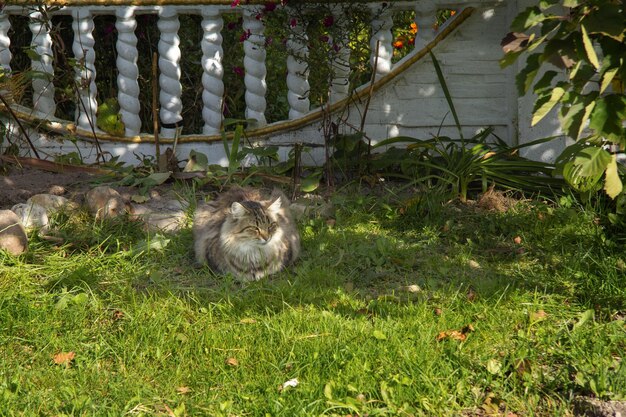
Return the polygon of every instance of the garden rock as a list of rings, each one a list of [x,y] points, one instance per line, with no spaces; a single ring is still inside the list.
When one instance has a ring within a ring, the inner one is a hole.
[[[578,397],[573,400],[574,408],[574,415],[580,417],[626,417],[626,401],[602,401],[596,398],[584,397]]]
[[[127,206],[121,195],[113,188],[106,186],[100,186],[88,191],[85,195],[85,203],[90,213],[98,219],[109,219],[117,217],[126,213],[127,211]]]
[[[185,223],[188,203],[173,199],[166,199],[158,197],[141,204],[130,203],[130,218],[133,220],[142,221],[145,225],[146,229],[150,231],[177,232]]]
[[[51,214],[60,210],[64,208],[76,208],[76,205],[66,198],[61,196],[50,194],[36,194],[29,198],[26,203],[29,204],[34,204],[38,205],[42,207],[46,210],[47,214]]]
[[[19,255],[25,252],[28,246],[28,239],[25,230],[16,214],[10,210],[0,210],[0,249],[3,249],[13,255]]]
[[[49,223],[48,213],[45,207],[35,203],[28,202],[26,203],[21,203],[14,205],[11,209],[18,217],[22,225],[27,229],[38,228],[45,229]]]
[[[291,203],[290,208],[295,219],[299,220],[303,218],[321,218],[325,219],[334,216],[334,208],[332,204],[325,201],[321,196],[307,195]]]

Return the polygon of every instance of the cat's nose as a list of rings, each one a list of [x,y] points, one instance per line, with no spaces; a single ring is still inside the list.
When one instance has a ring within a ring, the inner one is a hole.
[[[263,233],[259,233],[259,240],[264,243],[268,243],[267,242],[269,239],[269,234]]]

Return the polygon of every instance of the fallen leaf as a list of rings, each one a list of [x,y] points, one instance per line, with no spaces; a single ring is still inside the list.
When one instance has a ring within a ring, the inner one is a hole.
[[[464,341],[467,339],[467,335],[475,329],[470,323],[459,330],[448,330],[440,332],[436,338],[437,342],[445,339],[457,340],[460,341]]]
[[[474,290],[474,289],[470,287],[468,290],[467,295],[467,300],[470,302],[472,302],[476,300],[478,296],[478,295]]]
[[[468,263],[469,267],[473,269],[479,269],[481,268],[480,264],[476,261],[474,260],[470,260]]]
[[[123,312],[119,310],[115,310],[113,313],[113,320],[116,321],[122,319],[124,317],[124,313]]]
[[[441,308],[437,307],[433,309],[435,310],[433,311],[436,316],[441,316],[443,312],[443,310]]]
[[[227,366],[228,365],[232,367],[235,367],[239,366],[239,363],[237,359],[233,357],[229,357],[231,358],[227,358],[225,362]]]
[[[185,386],[181,386],[176,389],[177,392],[182,395],[189,393],[192,390],[189,387]]]
[[[74,360],[75,356],[75,352],[61,352],[54,355],[53,358],[54,363],[58,365],[64,365],[68,368],[73,360]]]
[[[522,240],[520,236],[516,236],[514,239],[514,243],[518,245],[522,243]]]
[[[414,285],[409,285],[403,288],[408,292],[411,293],[418,293],[422,291],[422,290],[418,285],[412,284]]]
[[[515,362],[515,369],[518,375],[522,376],[527,373],[531,373],[531,363],[529,359],[522,359]]]
[[[546,312],[544,310],[540,310],[536,312],[531,312],[529,316],[531,321],[532,322],[536,322],[544,320],[548,316]]]

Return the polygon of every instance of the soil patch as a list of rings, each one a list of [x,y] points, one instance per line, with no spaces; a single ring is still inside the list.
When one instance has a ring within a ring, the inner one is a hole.
[[[51,172],[28,167],[8,166],[4,165],[8,172],[0,176],[0,209],[9,209],[14,205],[18,203],[24,203],[27,199],[36,194],[46,193],[56,195],[62,195],[72,200],[77,195],[83,193],[93,186],[89,184],[96,178],[93,174],[82,172]]]

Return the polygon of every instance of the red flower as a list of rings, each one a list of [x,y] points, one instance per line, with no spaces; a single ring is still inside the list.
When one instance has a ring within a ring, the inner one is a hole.
[[[393,47],[399,50],[400,48],[401,50],[404,46],[404,44],[402,40],[397,40],[393,43]]]
[[[240,0],[233,0],[231,3],[231,8],[237,7],[240,3]]]
[[[331,27],[334,23],[334,16],[332,15],[328,15],[323,19],[323,23],[324,27]]]
[[[267,12],[271,12],[275,10],[276,8],[276,4],[271,2],[266,2],[264,6],[264,11]]]
[[[297,20],[296,18],[292,18],[290,21],[290,25],[293,29],[296,25],[297,27]]]
[[[236,75],[240,77],[244,77],[245,73],[245,71],[242,67],[236,66],[234,68],[233,66],[233,71]]]
[[[241,42],[243,42],[250,38],[251,34],[251,32],[249,28],[248,30],[242,33],[239,40]]]

